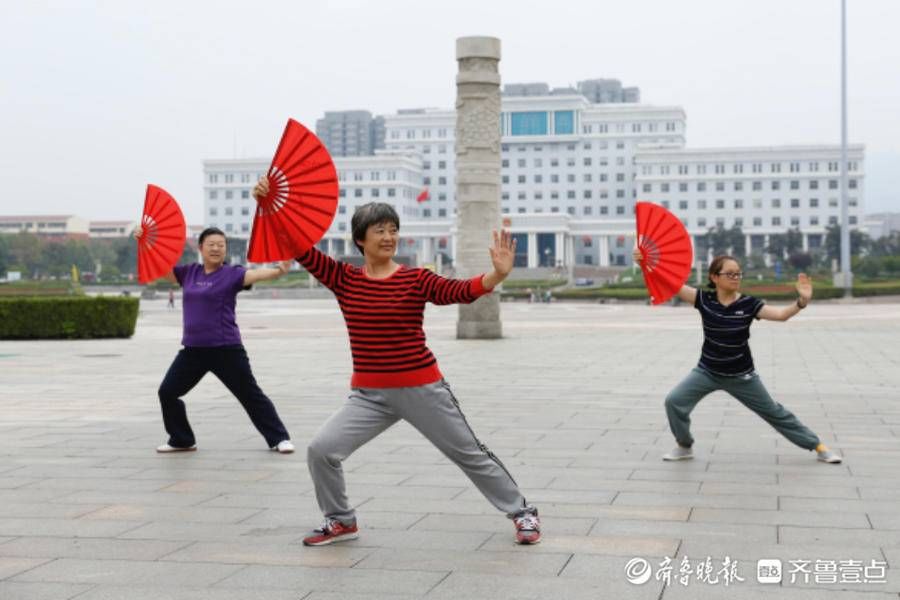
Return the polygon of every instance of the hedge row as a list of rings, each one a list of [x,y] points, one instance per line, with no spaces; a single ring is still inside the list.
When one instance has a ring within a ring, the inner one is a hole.
[[[138,314],[139,299],[135,298],[109,297],[33,297],[29,298],[0,298],[0,339],[55,339],[129,337],[133,335]]]
[[[602,288],[573,288],[553,291],[553,299],[589,300],[614,299],[621,300],[644,300],[648,298],[647,291],[643,288],[618,288],[604,287]],[[794,288],[785,286],[762,286],[759,290],[749,286],[741,292],[770,301],[791,301],[797,298],[797,293]],[[900,295],[900,284],[866,284],[854,287],[851,294],[855,297],[861,297],[891,295]],[[840,298],[844,296],[844,289],[827,286],[817,286],[814,290],[813,300],[820,300]],[[523,291],[515,290],[513,291],[503,291],[503,298],[525,298],[529,296]]]

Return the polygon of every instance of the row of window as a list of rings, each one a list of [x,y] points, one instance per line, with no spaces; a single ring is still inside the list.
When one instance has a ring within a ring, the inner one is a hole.
[[[229,200],[234,199],[239,196],[239,198],[245,200],[250,198],[250,190],[222,190],[224,199]],[[209,190],[208,196],[210,200],[214,200],[219,199],[219,194],[220,190]],[[234,192],[239,192],[237,197]]]
[[[531,178],[532,182],[538,184],[544,183],[544,174],[534,174]],[[528,176],[523,174],[515,176],[515,183],[522,184],[528,183]],[[626,173],[615,173],[615,182],[626,182],[627,178]],[[548,179],[549,183],[560,183],[560,175],[555,173],[549,175]],[[583,182],[588,183],[593,182],[593,174],[589,173],[584,173],[581,178]],[[600,173],[597,178],[597,182],[606,182],[610,181],[608,173]],[[576,174],[568,173],[565,180],[568,183],[576,183]],[[502,184],[509,184],[512,180],[509,175],[502,175],[501,180]]]
[[[373,187],[368,190],[367,196],[363,188],[352,188],[352,197],[357,198],[367,197],[376,198],[382,197],[382,188]],[[384,188],[385,193],[383,197],[392,198],[398,197],[397,188]],[[410,188],[402,188],[401,193],[399,197],[406,198],[413,198],[416,194]],[[342,198],[348,197],[348,192],[347,188],[339,188],[339,197]]]
[[[510,135],[546,135],[552,129],[556,135],[566,135],[574,133],[575,111],[522,111],[522,112],[501,113],[502,133]],[[678,132],[678,123],[674,121],[652,121],[648,122],[614,123],[586,123],[582,125],[582,132],[586,134],[624,133],[628,132],[635,133],[666,131],[667,132]],[[448,128],[427,128],[391,128],[388,135],[390,140],[399,140],[430,139],[435,138],[446,139],[452,130]],[[508,113],[509,128],[506,127]]]
[[[431,139],[432,137],[441,138],[447,138],[449,133],[450,129],[446,128],[422,128],[396,129],[392,128],[389,135],[390,139],[398,140],[402,138],[407,139]]]
[[[610,165],[610,158],[606,157],[597,159],[597,166],[606,167]],[[540,158],[535,158],[532,162],[533,168],[543,168],[545,162]],[[565,166],[570,167],[575,167],[577,163],[576,157],[570,157],[565,160]],[[594,165],[592,157],[582,157],[582,165],[590,167]],[[516,166],[520,168],[527,168],[527,159],[521,158],[516,160]],[[614,160],[616,166],[626,166],[626,158],[620,156]],[[556,158],[551,158],[548,162],[549,167],[560,167],[560,160]],[[511,162],[509,159],[502,159],[501,164],[501,168],[506,169],[510,168]]]
[[[254,183],[265,174],[262,173],[226,173],[222,174],[218,173],[209,173],[207,177],[208,183],[212,184],[223,183],[228,184],[240,182],[241,183]]]
[[[695,174],[704,175],[710,172],[718,175],[726,174],[726,163],[720,163],[712,165],[700,164],[695,165],[661,165],[657,167],[650,165],[642,165],[642,174],[649,175],[656,173],[668,175],[674,172],[673,167],[679,175],[689,175],[693,166]],[[768,173],[781,173],[783,167],[787,167],[786,172],[797,173],[802,171],[802,161],[791,161],[789,162],[776,162],[768,163]],[[743,174],[747,166],[747,173],[763,173],[765,163],[731,163],[731,174]],[[839,172],[840,161],[830,161],[826,163],[827,172]],[[807,171],[812,172],[820,172],[820,163],[813,161],[807,163]],[[848,171],[859,171],[859,166],[857,161],[848,161]],[[711,171],[707,171],[709,166],[713,167]]]
[[[700,228],[704,228],[712,225],[717,226],[726,227],[727,223],[725,218],[719,217],[709,222],[705,217],[701,217],[696,220],[696,226]],[[769,220],[770,225],[774,227],[780,227],[786,224],[785,220],[780,216],[772,216]],[[820,217],[816,215],[810,215],[807,220],[808,226],[819,226],[821,223]],[[791,227],[801,227],[801,218],[798,216],[793,216],[789,218],[789,223]],[[743,217],[735,217],[731,222],[731,226],[744,227],[745,225]],[[752,227],[764,227],[764,219],[761,217],[753,217],[752,222]],[[828,225],[835,225],[839,223],[839,216],[832,215],[827,218]],[[858,224],[858,217],[851,215],[848,222],[852,225]],[[690,227],[690,220],[683,217],[682,222],[686,227]]]
[[[600,189],[597,195],[600,199],[605,199],[610,197],[610,190]],[[585,199],[592,199],[594,190],[587,189],[582,191],[582,197]],[[617,189],[615,192],[615,198],[625,198],[627,194],[625,189]],[[533,200],[543,200],[544,196],[544,191],[537,191],[532,194]],[[566,199],[575,199],[577,196],[576,190],[566,190]],[[519,191],[517,194],[517,200],[527,200],[529,197],[526,191]],[[555,200],[560,198],[560,192],[555,190],[549,192],[549,199]],[[510,199],[510,192],[502,192],[501,199],[505,201]]]
[[[745,204],[743,199],[735,199],[728,203],[723,199],[717,199],[712,203],[712,207],[716,209],[722,209],[731,208],[740,210],[744,208]],[[797,198],[791,198],[788,202],[784,203],[784,207],[797,208],[801,208],[801,199]],[[775,209],[782,208],[783,204],[781,199],[777,198],[772,198],[769,202],[769,207]],[[808,198],[806,207],[811,208],[818,208],[820,204],[819,198]],[[709,208],[707,200],[696,200],[696,210],[705,210]],[[678,203],[678,210],[690,210],[691,203],[687,200],[680,200]],[[757,198],[752,200],[752,208],[757,209],[762,209],[764,204],[763,199]],[[827,205],[832,208],[840,206],[838,198],[830,198]],[[848,205],[851,207],[858,207],[858,201],[856,197],[848,199]],[[669,210],[671,203],[667,200],[661,200],[660,204]]]
[[[705,192],[708,188],[708,183],[713,184],[715,191],[722,192],[726,191],[726,182],[697,182],[694,189],[698,192]],[[825,181],[809,180],[807,186],[809,190],[818,190]],[[666,183],[657,184],[659,192],[667,193],[673,190],[673,184]],[[785,189],[800,190],[802,183],[798,180],[791,180]],[[750,189],[754,191],[762,191],[764,186],[763,181],[752,181]],[[769,182],[769,188],[774,191],[782,189],[782,181],[775,180]],[[732,191],[739,192],[744,190],[744,182],[737,181],[732,183]],[[827,188],[833,190],[839,189],[839,180],[832,179],[827,181]],[[677,184],[677,192],[690,192],[690,185],[684,182]],[[642,193],[652,193],[655,185],[651,183],[642,183]],[[848,189],[858,189],[858,179],[849,179],[848,184]]]
[[[638,122],[630,124],[630,131],[634,133],[663,131],[662,126],[666,132],[673,132],[677,131],[677,123],[673,121],[663,122],[648,122],[642,123]],[[609,124],[603,123],[590,123],[582,125],[582,132],[586,134],[599,133],[609,133],[610,129]],[[629,129],[628,124],[624,123],[615,123],[612,130],[617,133],[624,133]]]

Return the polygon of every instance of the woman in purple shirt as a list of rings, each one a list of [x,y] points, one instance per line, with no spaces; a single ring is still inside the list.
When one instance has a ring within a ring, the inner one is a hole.
[[[200,252],[204,262],[177,266],[161,278],[182,287],[183,325],[183,346],[167,372],[158,392],[165,426],[170,440],[157,448],[157,453],[196,451],[195,437],[188,421],[182,396],[189,392],[210,370],[236,396],[247,412],[253,424],[263,436],[270,449],[289,454],[295,450],[289,435],[272,402],[260,389],[252,373],[235,318],[236,295],[259,281],[276,279],[289,270],[291,261],[281,262],[278,268],[247,269],[226,264],[226,235],[218,228],[207,228],[199,236]],[[137,239],[144,233],[139,227],[134,234]]]

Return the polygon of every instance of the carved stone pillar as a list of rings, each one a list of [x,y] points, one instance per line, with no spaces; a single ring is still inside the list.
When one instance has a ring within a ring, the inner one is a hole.
[[[457,277],[467,278],[493,269],[487,248],[491,243],[491,231],[498,227],[500,215],[500,115],[501,103],[498,65],[500,58],[500,39],[488,37],[465,37],[457,39],[456,54],[458,60],[455,149],[456,153],[456,198],[458,210],[458,223],[456,262]],[[461,339],[493,339],[502,337],[499,296],[491,295],[480,299],[471,305],[459,305],[457,337]]]

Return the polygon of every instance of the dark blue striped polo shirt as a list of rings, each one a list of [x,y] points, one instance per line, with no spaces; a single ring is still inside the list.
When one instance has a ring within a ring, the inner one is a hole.
[[[716,291],[698,290],[695,301],[695,306],[701,314],[704,332],[704,341],[698,367],[716,375],[731,376],[747,375],[755,371],[748,340],[750,336],[749,328],[765,302],[750,295],[743,295],[737,300],[725,307],[718,301]]]

